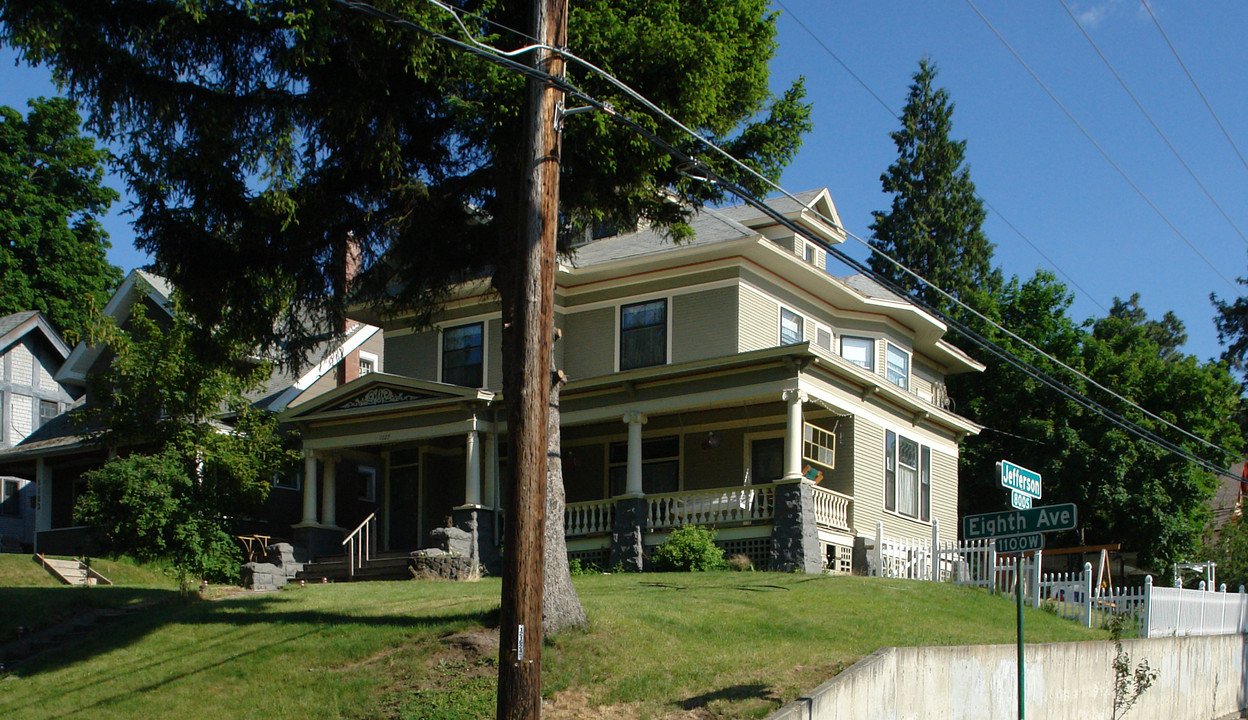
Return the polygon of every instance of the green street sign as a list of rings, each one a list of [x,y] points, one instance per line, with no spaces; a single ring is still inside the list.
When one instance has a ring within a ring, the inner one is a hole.
[[[967,540],[1024,535],[1024,534],[1050,532],[1074,529],[1077,525],[1077,507],[1072,503],[1037,507],[1027,510],[1018,510],[966,516],[963,520],[963,537]]]
[[[1001,485],[1012,490],[1035,499],[1041,498],[1041,474],[1006,461],[999,461],[996,465]]]
[[[1044,545],[1044,533],[1030,533],[1025,535],[1002,537],[996,539],[995,547],[998,553],[1014,553],[1025,552],[1043,549]]]

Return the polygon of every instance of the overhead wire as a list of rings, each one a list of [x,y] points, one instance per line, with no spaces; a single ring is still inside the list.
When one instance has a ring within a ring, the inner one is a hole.
[[[1138,109],[1171,152],[1208,199],[1236,233],[1244,244],[1248,246],[1248,238],[1208,189],[1144,106],[1075,15],[1065,0],[1058,0],[1073,22]]]
[[[739,185],[718,173],[606,102],[593,97],[565,79],[423,27],[409,20],[356,0],[333,0],[345,7],[412,29],[421,34],[517,71],[526,76],[545,82],[599,110],[679,161],[697,165],[726,190],[802,237],[820,246],[846,265],[859,271],[892,292],[906,298],[906,292],[875,271],[804,228]],[[1074,390],[1057,379],[1021,360],[971,328],[911,295],[908,300],[993,355],[1053,389],[1077,404],[1101,416],[1130,433],[1190,462],[1216,473],[1225,474],[1229,471],[1189,452]],[[1023,343],[1028,342],[989,319],[907,268],[896,260],[884,255],[901,269],[967,310]],[[1227,455],[1234,456],[1233,452],[1217,446],[1151,413],[1137,404],[1116,395],[1132,408]],[[752,173],[755,172],[706,139],[693,134],[707,146],[727,156]],[[806,205],[785,190],[784,194],[801,205]],[[1072,368],[1067,368],[1088,381],[1093,381]],[[685,132],[694,133],[672,119]],[[1059,361],[1034,348],[1055,362]],[[616,81],[617,86],[628,87]]]
[[[1077,291],[1104,312],[1109,311],[1094,295],[1085,289],[1066,271],[984,196],[976,191],[976,197],[1012,231],[1030,247]],[[799,16],[786,6],[782,0],[772,0],[835,61],[894,119],[900,119],[899,114],[837,55],[822,39],[803,22]]]
[[[1189,81],[1199,96],[1215,122],[1247,171],[1248,169],[1248,161],[1215,111],[1207,97],[1184,62],[1154,13],[1148,0],[1141,0],[1141,3],[1187,77]]]
[[[1046,94],[1058,107],[1110,165],[1162,221],[1220,278],[1234,291],[1238,291],[1234,283],[1221,272],[1169,218],[1112,157],[1065,105],[980,10],[972,0],[964,0]]]

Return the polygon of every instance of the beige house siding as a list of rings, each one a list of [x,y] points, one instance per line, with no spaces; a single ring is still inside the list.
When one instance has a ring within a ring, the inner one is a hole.
[[[565,339],[566,345],[564,349],[565,371],[571,379],[584,378],[610,374],[615,370],[616,343],[615,339],[616,307],[608,307],[595,310],[569,314],[565,318]]]
[[[737,290],[739,301],[739,334],[737,346],[739,352],[746,352],[778,346],[779,337],[779,306],[775,301],[749,288],[739,286]]]
[[[946,541],[956,540],[958,532],[958,502],[957,497],[958,475],[958,462],[957,458],[938,452],[933,447],[931,455],[932,517],[940,522],[940,539]]]
[[[854,419],[853,445],[854,459],[853,475],[854,481],[853,506],[854,528],[859,535],[873,537],[878,522],[884,519],[883,489],[884,485],[884,428],[860,417]]]
[[[733,355],[737,350],[737,316],[738,290],[733,287],[729,287],[681,295],[673,296],[670,328],[672,353],[671,362],[676,363]]]
[[[439,343],[439,332],[435,330],[427,330],[421,332],[397,335],[386,334],[385,341],[384,363],[386,372],[393,374],[419,379],[436,381]]]
[[[331,369],[319,378],[310,386],[299,395],[302,402],[316,397],[337,387],[337,374],[336,367]]]

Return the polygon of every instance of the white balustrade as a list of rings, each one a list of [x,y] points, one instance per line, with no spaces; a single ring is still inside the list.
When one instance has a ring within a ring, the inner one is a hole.
[[[847,532],[851,530],[849,523],[849,508],[853,498],[818,486],[813,486],[814,513],[817,524],[822,526]]]
[[[739,522],[749,522],[773,519],[775,509],[775,487],[765,485],[735,488],[656,494],[647,496],[647,529],[651,530],[677,527],[685,525],[709,525]]]
[[[568,503],[565,507],[565,535],[571,537],[611,532],[614,523],[615,505],[615,499],[602,500],[576,503]]]

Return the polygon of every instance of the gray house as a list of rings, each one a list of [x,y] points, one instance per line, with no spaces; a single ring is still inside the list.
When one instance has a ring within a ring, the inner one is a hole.
[[[74,392],[57,381],[56,375],[69,354],[69,349],[47,319],[36,310],[0,317],[0,453],[24,440],[75,402],[82,393]],[[36,512],[34,487],[29,477],[0,474],[0,547],[12,549],[33,544]]]
[[[648,229],[585,243],[558,268],[556,289],[557,365],[571,377],[562,394],[562,468],[569,501],[565,518],[569,556],[605,565],[642,566],[650,548],[683,523],[713,526],[725,551],[749,555],[757,565],[806,570],[848,571],[854,546],[869,542],[881,522],[889,537],[931,537],[936,521],[942,541],[956,538],[959,444],[980,427],[949,410],[945,376],[982,370],[983,366],[944,340],[944,323],[864,276],[834,277],[826,271],[825,251],[753,209],[742,206],[700,212],[693,221],[694,238],[676,245]],[[386,550],[419,548],[431,529],[451,523],[477,527],[484,545],[496,547],[504,520],[505,417],[501,392],[501,323],[498,299],[484,281],[460,285],[431,328],[413,328],[411,317],[360,310],[357,320],[384,328],[386,368],[312,398],[284,415],[303,435],[302,516],[294,531],[307,545],[329,547],[365,523]],[[827,189],[773,202],[791,219],[829,244],[845,240]]]

